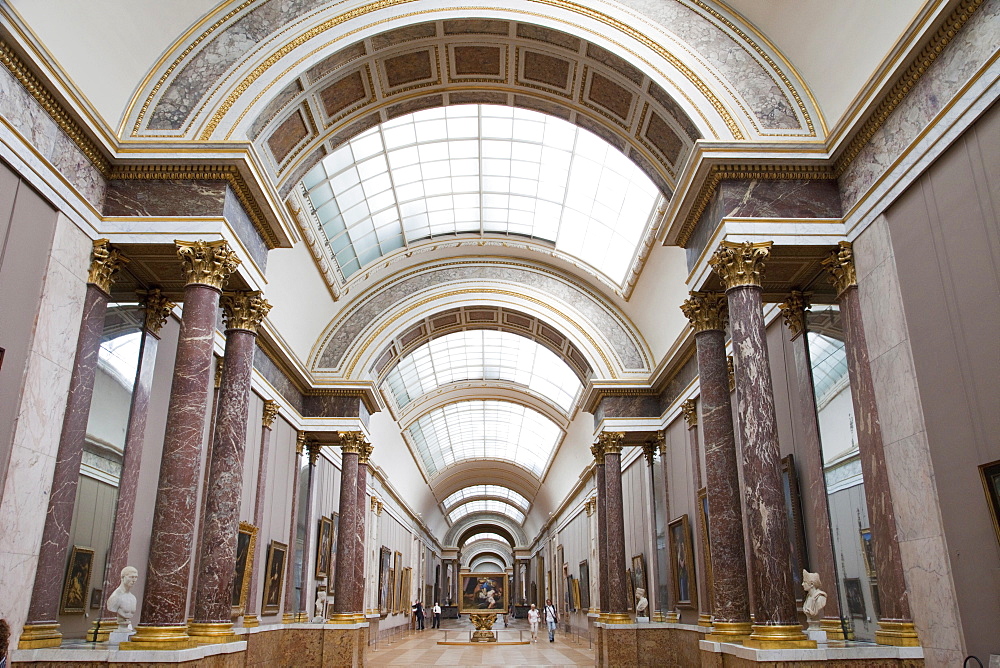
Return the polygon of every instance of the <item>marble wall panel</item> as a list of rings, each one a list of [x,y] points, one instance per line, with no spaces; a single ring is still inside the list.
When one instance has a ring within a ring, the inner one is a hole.
[[[683,145],[682,141],[668,124],[655,112],[651,112],[649,123],[644,134],[669,162],[676,165]]]
[[[427,22],[403,27],[376,35],[371,38],[371,42],[373,49],[377,51],[393,46],[420,39],[431,38],[436,36],[436,24],[432,22]]]
[[[260,134],[266,124],[271,120],[293,99],[304,90],[299,79],[296,79],[284,87],[272,100],[267,103],[259,113],[249,129],[248,134],[251,140],[256,139]]]
[[[632,105],[633,95],[626,89],[605,76],[595,72],[591,77],[588,99],[610,111],[623,120],[627,119]]]
[[[418,51],[404,54],[385,59],[384,64],[387,82],[390,87],[396,87],[429,79],[433,76],[432,54],[430,48]]]
[[[522,55],[524,63],[523,78],[529,81],[541,83],[564,90],[570,85],[569,74],[571,70],[571,63],[567,60],[546,54],[524,49]]]
[[[516,27],[516,37],[544,42],[576,52],[578,52],[582,42],[579,38],[557,30],[531,24],[518,23]]]
[[[637,68],[623,58],[595,44],[588,43],[586,52],[587,56],[601,63],[623,75],[637,85],[641,85],[644,79],[643,73]]]
[[[502,53],[500,47],[488,46],[455,46],[453,49],[455,65],[455,73],[459,75],[486,75],[499,76],[501,72],[501,66]]]
[[[296,387],[258,345],[253,356],[253,366],[281,395],[291,405],[301,414],[304,409],[304,397]]]
[[[438,94],[426,96],[389,106],[386,110],[386,115],[389,120],[420,110],[439,107],[443,105],[443,95]],[[375,113],[371,116],[376,116],[379,114]]]
[[[658,398],[654,395],[625,396],[613,395],[603,398],[593,412],[595,428],[606,418],[654,418],[660,415]]]
[[[366,99],[367,93],[362,70],[358,70],[344,76],[320,91],[319,95],[327,115],[332,117],[347,108]]]
[[[286,120],[281,123],[267,139],[267,143],[276,161],[280,164],[298,143],[310,135],[310,131],[300,110],[295,110]]]
[[[648,92],[652,98],[656,100],[681,126],[692,142],[702,137],[697,128],[672,97],[658,85],[650,81],[648,88]]]
[[[104,215],[112,216],[217,216],[222,214],[226,196],[227,183],[220,180],[169,180],[117,179],[109,182],[104,205]]]
[[[486,19],[456,19],[444,21],[444,34],[448,35],[463,34],[484,34],[507,35],[509,32],[509,22],[505,21]]]
[[[225,190],[225,198],[222,213],[262,272],[266,271],[268,250],[267,244],[243,207],[232,188],[227,186]]]
[[[481,104],[504,105],[508,104],[508,95],[502,92],[472,91],[449,92],[448,100],[449,104]]]
[[[514,106],[533,110],[566,120],[570,119],[573,113],[570,109],[542,99],[524,95],[514,95]]]

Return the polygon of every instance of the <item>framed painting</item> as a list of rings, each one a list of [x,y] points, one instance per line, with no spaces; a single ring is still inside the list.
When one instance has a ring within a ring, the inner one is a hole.
[[[460,578],[460,589],[461,595],[458,608],[460,613],[506,612],[509,603],[506,588],[506,575],[502,573],[461,573]]]
[[[579,565],[581,598],[581,606],[585,611],[589,610],[591,606],[590,597],[590,589],[589,564],[587,560],[582,560]]]
[[[333,525],[331,519],[327,517],[321,517],[318,521],[318,527],[315,565],[314,574],[317,579],[327,578],[330,574],[330,561],[333,531]]]
[[[801,502],[794,459],[793,455],[789,454],[781,460],[782,466],[782,485],[787,517],[790,554],[790,567],[793,581],[796,600],[803,601],[805,593],[802,587],[802,571],[809,568],[807,559],[805,535],[801,511]]]
[[[328,602],[333,602],[334,586],[334,582],[336,571],[337,553],[339,534],[339,513],[331,513],[330,520],[332,524],[332,538],[331,542],[329,574],[327,578],[327,586]]]
[[[876,579],[876,574],[872,538],[871,532],[870,528],[864,528],[859,530],[863,558],[867,575],[872,580]]]
[[[103,590],[95,588],[91,590],[90,605],[90,609],[95,610],[93,609],[100,610],[102,606],[101,604],[102,602]]]
[[[577,603],[578,597],[574,599],[574,579],[572,575],[568,574],[566,576],[566,601],[567,609],[571,612],[575,612],[577,608]]]
[[[61,599],[60,614],[86,614],[88,602],[87,598],[90,593],[90,584],[93,566],[94,554],[94,549],[73,545],[67,567],[65,580]]]
[[[849,614],[852,618],[863,619],[867,618],[862,586],[859,578],[845,578],[844,583]]]
[[[574,598],[581,611],[586,612],[586,608],[583,607],[581,594],[582,594],[581,584],[578,578],[572,580]]]
[[[708,596],[709,608],[714,605],[713,576],[713,571],[709,527],[709,506],[707,494],[707,487],[703,487],[698,492],[698,500],[700,512],[700,519],[699,526],[703,557]]]
[[[382,546],[380,550],[379,563],[379,576],[378,603],[379,613],[382,618],[388,615],[391,602],[390,592],[391,550],[386,546]]]
[[[649,590],[646,575],[646,567],[643,553],[632,557],[632,566],[633,590],[641,588],[645,590],[648,598]]]
[[[258,528],[250,523],[240,522],[238,530],[235,574],[231,604],[233,617],[245,614],[246,603],[253,574],[255,547]]]
[[[403,602],[402,587],[402,553],[397,550],[394,554],[393,567],[393,600],[392,613],[395,614],[402,612],[408,612],[408,606]]]
[[[980,466],[980,471],[987,499],[994,528],[998,541],[1000,541],[1000,460]]]
[[[402,569],[400,593],[400,612],[404,614],[408,614],[414,601],[412,598],[412,567],[406,567]]]
[[[280,611],[282,590],[284,582],[285,564],[288,548],[286,544],[271,539],[268,548],[265,564],[265,578],[263,592],[261,612],[262,616],[276,614]]]
[[[677,607],[693,609],[697,607],[697,593],[691,536],[688,516],[685,514],[668,524],[668,530],[670,541],[670,556],[672,577]]]

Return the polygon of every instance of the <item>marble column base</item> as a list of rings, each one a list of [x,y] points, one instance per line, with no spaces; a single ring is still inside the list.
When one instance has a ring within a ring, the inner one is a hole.
[[[188,625],[188,634],[191,639],[200,644],[213,644],[231,642],[235,642],[237,639],[232,622],[190,622]]]
[[[744,622],[724,622],[718,621],[711,624],[711,632],[706,634],[705,640],[716,642],[743,643],[751,634],[753,630],[751,624]]]
[[[668,623],[680,623],[681,619],[679,612],[675,611],[666,612],[665,621]]]
[[[832,618],[825,618],[820,621],[822,631],[825,631],[829,640],[842,641],[846,640],[842,624],[840,619]]]
[[[756,625],[752,625],[752,633],[743,642],[744,646],[756,649],[816,649],[816,642],[806,636],[801,625]]]
[[[698,626],[707,627],[713,627],[713,616],[709,613],[700,613],[697,623]]]
[[[295,613],[287,612],[282,614],[282,624],[290,624],[295,623],[297,619],[297,614]]]
[[[915,647],[919,646],[919,639],[913,623],[887,620],[879,620],[878,625],[879,627],[875,634],[876,644],[885,645],[903,647]]]
[[[605,626],[603,635],[602,650],[604,665],[610,668],[615,668],[639,665],[639,657],[636,630],[634,626],[630,628],[617,628]]]
[[[89,640],[95,640],[98,642],[108,641],[110,633],[118,629],[118,624],[116,619],[102,619],[95,622],[91,628],[87,633],[86,638]]]
[[[55,623],[49,624],[33,624],[24,626],[18,644],[18,649],[36,649],[54,647],[58,647],[61,645],[62,635],[59,630],[59,624]]]
[[[633,623],[630,615],[626,613],[612,613],[605,613],[601,621],[606,624],[629,624]]]
[[[253,628],[259,626],[260,622],[258,616],[254,614],[246,614],[243,618],[243,624],[242,624],[244,628]]]
[[[139,626],[136,633],[130,641],[121,643],[119,647],[122,650],[179,650],[195,648],[198,644],[187,634],[187,625],[173,625],[171,626]]]

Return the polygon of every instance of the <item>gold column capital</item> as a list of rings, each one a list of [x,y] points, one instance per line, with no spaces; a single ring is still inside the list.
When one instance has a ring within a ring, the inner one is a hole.
[[[221,290],[228,278],[236,269],[241,261],[225,240],[208,242],[201,240],[191,242],[180,240],[175,240],[178,256],[182,263],[182,271],[186,280],[186,284],[202,284]]]
[[[585,502],[585,510],[588,517],[593,515],[596,510],[597,506],[597,500],[596,496],[586,498]]]
[[[88,275],[88,283],[93,284],[109,295],[114,276],[129,260],[123,256],[119,251],[111,246],[108,238],[94,240],[92,249],[91,262]]]
[[[838,298],[849,288],[857,286],[857,280],[852,246],[851,242],[841,241],[838,245],[838,249],[831,252],[821,264],[828,270],[830,283],[836,288]]]
[[[315,465],[320,453],[322,449],[322,444],[314,440],[310,440],[305,444],[308,451],[309,461],[310,466]]]
[[[660,430],[656,432],[655,443],[661,455],[662,456],[666,454],[666,430]]]
[[[734,359],[732,355],[727,355],[726,359],[729,387],[731,393],[736,387]]]
[[[656,439],[651,439],[644,442],[642,446],[643,454],[648,465],[653,465],[655,456],[659,450]]]
[[[225,357],[219,357],[216,359],[216,363],[214,379],[214,389],[220,389],[222,381],[222,377],[225,363]]]
[[[700,292],[692,291],[689,298],[684,301],[680,307],[682,311],[693,327],[696,333],[711,330],[724,330],[728,319],[728,302],[726,297],[723,293],[713,292]]]
[[[735,242],[723,241],[708,262],[715,272],[723,281],[727,290],[743,286],[761,286],[761,279],[764,268],[764,262],[770,256],[771,241],[755,243],[747,241],[741,243]]]
[[[792,290],[789,294],[784,303],[779,304],[780,309],[786,326],[788,327],[793,339],[806,330],[806,311],[810,308],[811,304],[810,299],[812,294],[797,290]]]
[[[299,455],[303,454],[305,449],[306,437],[306,432],[302,431],[297,432],[295,448],[296,454]]]
[[[384,502],[378,497],[374,495],[370,497],[370,505],[371,509],[375,514],[376,516],[380,516],[383,511],[384,507]]]
[[[367,465],[374,450],[374,446],[362,437],[359,447],[359,464]]]
[[[159,333],[176,304],[165,297],[159,288],[154,288],[140,295],[141,302],[145,313],[145,328],[154,335],[160,334]]]
[[[611,454],[619,454],[622,449],[622,442],[625,436],[624,432],[613,432],[603,431],[599,436],[599,445],[601,446],[604,455]]]
[[[591,445],[590,451],[594,457],[596,464],[600,465],[604,465],[604,457],[605,451],[602,443],[598,442]]]
[[[358,431],[346,431],[342,432],[338,432],[338,437],[340,441],[339,445],[344,453],[355,453],[360,455],[362,446],[365,442],[362,432]]]
[[[263,319],[272,308],[271,304],[265,299],[259,291],[225,293],[219,303],[223,310],[227,330],[238,329],[256,333]]]
[[[681,405],[682,414],[687,425],[690,429],[698,425],[698,417],[696,405],[696,401],[693,399],[686,399]]]
[[[279,412],[279,404],[273,400],[265,400],[263,403],[262,418],[262,425],[266,428],[271,428]]]

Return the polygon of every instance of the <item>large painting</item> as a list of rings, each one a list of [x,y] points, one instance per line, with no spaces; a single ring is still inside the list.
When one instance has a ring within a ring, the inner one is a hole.
[[[649,591],[646,575],[646,570],[644,556],[643,554],[639,554],[632,557],[632,568],[633,590],[641,588],[645,590],[648,597]]]
[[[587,560],[582,560],[579,565],[581,601],[581,606],[584,611],[589,610],[591,604],[590,599],[590,588],[589,565]]]
[[[330,566],[331,549],[333,536],[333,524],[330,518],[326,517],[321,517],[318,521],[318,527],[315,566],[314,572],[317,579],[326,578],[331,575]]]
[[[253,574],[255,547],[258,528],[250,523],[240,522],[238,530],[236,560],[236,566],[231,604],[233,617],[245,614],[246,603]]]
[[[668,525],[670,540],[672,575],[677,606],[684,608],[697,608],[697,588],[694,565],[692,543],[688,516],[685,514]]]
[[[280,609],[287,551],[287,545],[271,539],[268,548],[265,565],[265,577],[261,612],[262,616],[277,614]]]
[[[330,517],[332,525],[332,534],[329,573],[327,580],[327,585],[328,601],[332,603],[334,599],[334,585],[336,570],[338,542],[339,538],[339,513],[332,513]]]
[[[506,587],[506,575],[502,573],[462,573],[460,577],[461,588],[460,613],[474,613],[491,612],[504,613],[508,608],[508,603]]]
[[[849,613],[852,618],[859,619],[864,619],[867,617],[862,586],[859,578],[845,578],[844,583]]]
[[[380,550],[379,569],[379,576],[378,603],[379,613],[382,618],[388,615],[390,609],[391,599],[390,593],[391,555],[391,550],[386,546],[382,546]]]
[[[67,568],[60,608],[60,614],[85,614],[87,609],[87,598],[90,593],[90,585],[94,556],[94,549],[74,545],[71,552]]]
[[[408,604],[404,604],[402,592],[402,556],[401,552],[397,551],[394,553],[392,585],[393,597],[392,613],[395,614],[402,612],[409,612]]]
[[[411,598],[412,594],[412,567],[406,567],[402,569],[400,592],[400,612],[408,615],[415,600]]]

